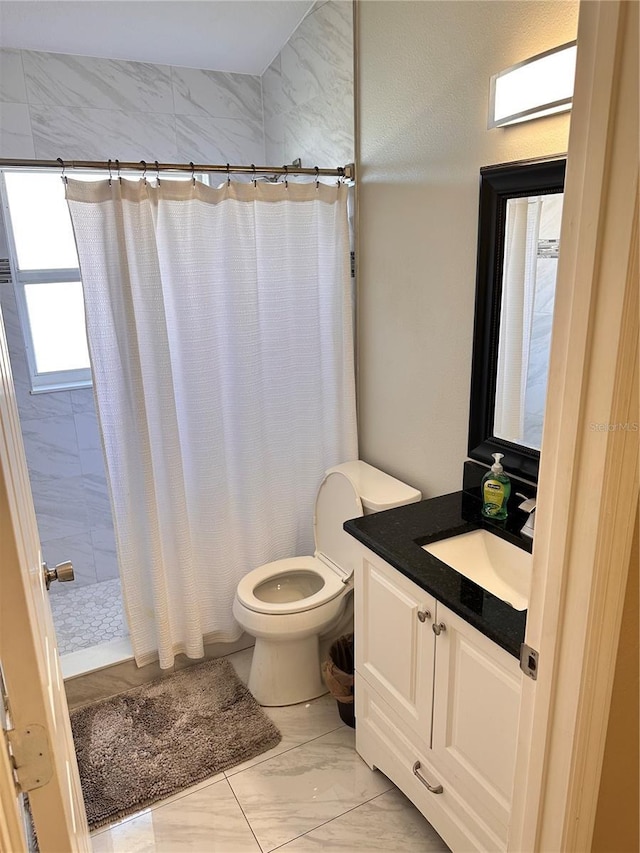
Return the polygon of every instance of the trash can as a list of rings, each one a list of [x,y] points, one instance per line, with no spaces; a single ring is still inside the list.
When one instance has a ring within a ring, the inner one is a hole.
[[[336,699],[340,718],[347,725],[355,729],[354,686],[354,634],[340,636],[329,648],[329,659],[322,664],[322,673],[325,683],[331,694]]]

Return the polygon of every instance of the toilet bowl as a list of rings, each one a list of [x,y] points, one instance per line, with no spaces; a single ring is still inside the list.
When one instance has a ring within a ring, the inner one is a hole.
[[[259,703],[266,706],[288,705],[310,700],[327,692],[321,676],[318,650],[320,637],[339,621],[353,587],[352,580],[361,545],[342,529],[345,521],[361,515],[421,500],[420,492],[361,461],[341,464],[328,470],[319,488],[316,500],[314,521],[315,555],[280,559],[252,570],[239,582],[233,606],[234,617],[245,631],[256,638],[248,686]]]

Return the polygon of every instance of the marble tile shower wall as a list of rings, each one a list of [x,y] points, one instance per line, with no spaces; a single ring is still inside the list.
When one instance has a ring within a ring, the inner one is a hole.
[[[30,159],[73,159],[138,161],[259,163],[264,157],[261,77],[151,64],[3,48],[0,52],[0,156]]]
[[[354,136],[353,50],[352,4],[349,0],[329,0],[318,4],[311,13],[305,18],[262,77],[266,158],[269,163],[289,163],[300,156],[304,166],[323,165],[334,166],[353,162],[355,149]]]
[[[340,165],[354,159],[353,94],[353,37],[351,0],[329,0],[318,5],[302,22],[262,77],[144,63],[11,49],[0,49],[0,157],[51,159],[107,159],[187,162],[286,163],[300,156],[305,165]]]

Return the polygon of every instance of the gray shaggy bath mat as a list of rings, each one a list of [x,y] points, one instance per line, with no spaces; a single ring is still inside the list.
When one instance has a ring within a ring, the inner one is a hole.
[[[71,712],[71,722],[89,826],[93,829],[114,821],[264,752],[281,742],[281,734],[237,676],[231,664],[226,659],[215,659],[191,666],[163,678]]]

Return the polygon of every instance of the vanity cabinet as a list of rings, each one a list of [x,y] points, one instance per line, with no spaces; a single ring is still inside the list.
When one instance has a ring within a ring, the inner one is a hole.
[[[370,766],[379,768],[410,798],[454,851],[506,849],[514,770],[522,674],[515,658],[365,547],[355,580],[356,749]]]

